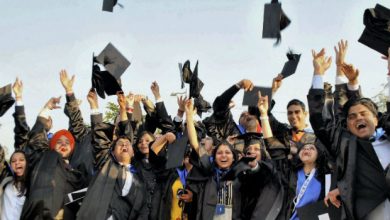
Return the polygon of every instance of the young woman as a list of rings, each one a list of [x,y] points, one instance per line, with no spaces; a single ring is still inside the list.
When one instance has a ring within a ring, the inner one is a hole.
[[[293,220],[299,220],[296,209],[320,200],[324,198],[324,177],[326,166],[326,162],[325,152],[318,147],[318,143],[312,142],[314,143],[307,143],[297,146],[298,150],[298,159],[297,163],[289,166],[288,182],[286,187],[288,190],[286,197],[287,206],[285,210],[286,218]],[[259,97],[258,107],[260,111],[261,117],[260,117],[263,128],[263,133],[267,146],[268,151],[270,151],[271,155],[279,155],[283,154],[287,159],[289,152],[285,152],[286,146],[277,139],[273,137],[272,130],[270,129],[270,125],[267,114],[268,110],[268,97],[262,97],[259,93],[260,99]]]
[[[26,179],[27,161],[26,156],[24,152],[20,150],[16,150],[11,156],[10,160],[11,166],[13,172],[13,176],[6,177],[0,184],[0,219],[5,220],[20,219],[21,214],[25,199],[26,189]]]
[[[216,146],[212,153],[212,158],[206,154],[201,156],[199,153],[199,142],[197,137],[193,119],[195,113],[191,99],[186,104],[185,108],[186,112],[188,135],[191,147],[199,156],[197,166],[202,172],[203,180],[196,183],[193,182],[189,187],[198,197],[198,212],[197,219],[235,219],[239,213],[240,195],[239,189],[238,187],[239,183],[237,179],[225,179],[225,175],[229,172],[234,162],[238,159],[232,145],[226,141],[223,141]]]

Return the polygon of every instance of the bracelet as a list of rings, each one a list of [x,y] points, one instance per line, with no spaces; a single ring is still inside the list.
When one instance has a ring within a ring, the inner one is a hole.
[[[22,96],[15,96],[15,99],[19,99],[20,98],[21,100]]]
[[[263,116],[265,117],[260,116],[260,120],[268,120],[270,118],[267,116]]]

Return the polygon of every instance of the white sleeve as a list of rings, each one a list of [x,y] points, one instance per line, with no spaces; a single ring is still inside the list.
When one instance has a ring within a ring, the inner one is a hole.
[[[313,75],[312,84],[312,88],[315,89],[324,89],[323,77],[320,75]]]

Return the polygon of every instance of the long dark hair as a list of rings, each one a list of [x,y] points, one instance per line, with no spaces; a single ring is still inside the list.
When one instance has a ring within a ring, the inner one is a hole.
[[[152,137],[152,141],[151,143],[156,140],[155,139],[154,134],[148,131],[144,131],[140,133],[139,136],[138,136],[133,148],[134,150],[136,160],[137,159],[142,159],[146,156],[142,154],[139,149],[138,146],[139,143],[141,138],[145,135],[150,135],[148,136]]]
[[[26,164],[24,172],[22,176],[17,176],[13,171],[13,183],[18,192],[18,197],[21,197],[25,195],[26,194],[27,182],[28,164],[28,160],[26,155],[24,151],[20,150],[15,150],[12,154],[10,158],[10,163],[12,163],[12,159],[14,155],[18,153],[23,154],[25,158]]]
[[[329,159],[326,151],[325,148],[321,142],[317,139],[314,143],[305,143],[300,146],[299,147],[299,148],[297,156],[297,161],[296,170],[298,170],[304,166],[303,162],[301,161],[299,157],[299,153],[303,148],[305,145],[310,144],[314,145],[317,151],[317,158],[315,162],[316,164],[317,173],[316,175],[317,177],[321,177],[330,171],[330,169],[327,162],[328,160]]]

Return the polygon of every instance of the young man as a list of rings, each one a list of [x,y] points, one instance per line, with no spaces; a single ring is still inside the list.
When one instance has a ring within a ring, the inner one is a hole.
[[[348,101],[343,107],[343,111],[339,117],[328,117],[322,114],[322,109],[324,105],[324,94],[322,78],[326,71],[330,66],[331,59],[325,57],[325,52],[323,48],[318,54],[313,51],[313,62],[314,70],[313,85],[309,92],[308,97],[311,124],[317,136],[337,159],[337,188],[331,191],[325,199],[338,207],[342,204],[342,219],[390,219],[390,187],[386,182],[386,174],[385,170],[389,170],[390,156],[390,141],[386,134],[390,134],[390,119],[388,113],[384,114],[379,124],[378,111],[374,102],[369,99],[350,96]],[[354,69],[352,65],[341,63],[341,69],[349,81],[349,89],[356,88],[357,82],[358,70]],[[341,203],[338,199],[339,195],[341,199]],[[390,64],[390,57],[388,61]]]

